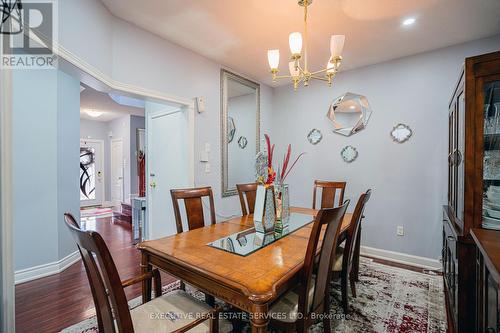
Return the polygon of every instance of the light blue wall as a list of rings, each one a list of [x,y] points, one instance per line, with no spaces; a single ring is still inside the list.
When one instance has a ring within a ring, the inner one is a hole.
[[[75,250],[62,223],[62,211],[70,211],[79,217],[78,171],[79,117],[79,82],[63,73],[55,70],[15,70],[13,74],[13,200],[14,249],[15,271],[57,261]]]
[[[80,146],[79,141],[80,113],[80,81],[60,71],[58,72],[57,93],[58,101],[57,116],[57,141],[58,145],[57,156],[58,166],[57,164],[58,180],[57,188],[58,202],[58,210],[57,217],[59,233],[59,259],[63,258],[75,251],[75,244],[65,224],[63,216],[64,212],[69,212],[73,214],[79,222],[80,215],[79,186],[79,150]]]
[[[57,166],[58,162],[57,153],[57,71],[51,70],[15,70],[13,74],[13,180],[13,221],[15,270],[53,262],[58,260],[57,196]]]

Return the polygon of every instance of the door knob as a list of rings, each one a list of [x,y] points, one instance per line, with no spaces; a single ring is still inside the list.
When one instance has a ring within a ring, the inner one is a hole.
[[[150,184],[151,189],[152,188],[156,188],[156,182],[152,181]]]

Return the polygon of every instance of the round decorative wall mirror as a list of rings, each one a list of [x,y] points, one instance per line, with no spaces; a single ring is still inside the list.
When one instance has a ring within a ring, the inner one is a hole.
[[[349,145],[349,146],[344,147],[341,152],[341,156],[344,161],[348,163],[350,163],[354,161],[358,156],[358,151],[353,147]]]
[[[322,139],[322,133],[317,129],[312,129],[309,133],[307,137],[308,140],[311,144],[315,145],[319,143]]]
[[[413,133],[410,127],[407,125],[400,123],[400,124],[395,125],[390,134],[393,140],[394,141],[398,143],[403,143],[409,140]]]

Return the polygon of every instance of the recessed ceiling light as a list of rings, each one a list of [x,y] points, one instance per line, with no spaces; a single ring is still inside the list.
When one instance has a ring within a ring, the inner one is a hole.
[[[402,22],[403,27],[404,26],[408,26],[413,24],[417,21],[416,20],[415,18],[408,18],[406,19]]]
[[[90,116],[91,117],[96,118],[102,115],[103,113],[103,112],[92,110],[86,110],[86,114]]]

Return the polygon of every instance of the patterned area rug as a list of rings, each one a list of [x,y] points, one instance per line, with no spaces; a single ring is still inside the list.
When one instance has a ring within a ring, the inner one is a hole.
[[[350,332],[377,333],[382,332],[393,333],[397,332],[428,333],[446,332],[447,324],[442,276],[432,273],[425,274],[392,267],[374,262],[367,258],[361,258],[360,269],[360,280],[356,286],[358,295],[356,299],[350,297],[350,313],[344,317],[340,304],[340,285],[336,282],[332,282],[331,327],[333,332]],[[98,332],[95,316],[70,327],[60,332],[67,333],[93,333]],[[177,282],[164,287],[164,292],[169,292],[178,288],[179,283]],[[128,303],[131,308],[138,306],[141,301],[139,296]],[[322,332],[323,328],[321,323],[314,326],[310,331],[314,332]],[[245,332],[250,332],[249,324],[244,322],[240,331]],[[191,291],[195,297],[202,299],[203,293]]]

